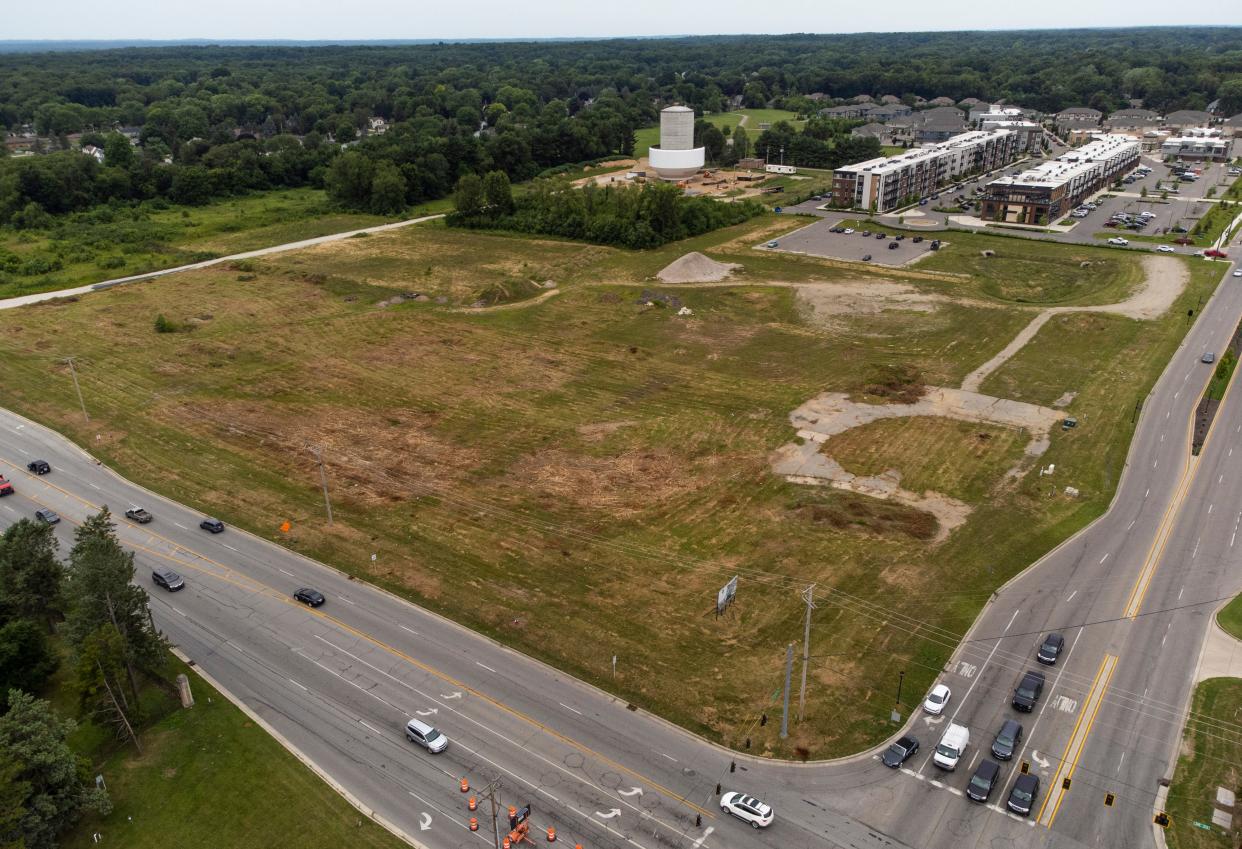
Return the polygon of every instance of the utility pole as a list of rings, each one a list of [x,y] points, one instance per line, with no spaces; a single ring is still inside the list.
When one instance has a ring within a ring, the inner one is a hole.
[[[813,592],[816,585],[813,583],[804,590],[802,595],[806,605],[806,610],[804,632],[800,694],[798,714],[798,721],[803,722],[804,716],[807,676],[810,655],[809,646],[811,627],[811,614],[815,606],[813,602]]]
[[[315,456],[318,463],[320,480],[324,498],[327,516],[327,525],[332,527],[333,521],[332,509],[329,496],[325,469],[322,457],[322,449],[319,447],[312,447],[310,449]]]
[[[88,423],[90,420],[84,402],[77,375],[73,357],[69,357],[64,359],[69,365],[73,382],[84,418]]]
[[[785,670],[785,681],[784,688],[782,720],[780,734],[781,739],[786,739],[788,736],[788,717],[790,697],[790,690],[794,650],[793,643],[789,643],[787,647],[787,652]]]
[[[492,815],[495,849],[500,849],[500,838],[498,822],[498,810],[500,802],[498,797],[501,785],[500,779],[496,778],[480,791],[480,795],[486,798],[490,801]]]

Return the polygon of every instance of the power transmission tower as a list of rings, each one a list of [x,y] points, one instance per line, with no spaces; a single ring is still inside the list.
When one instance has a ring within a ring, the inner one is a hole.
[[[69,357],[64,359],[69,365],[73,382],[84,418],[88,423],[90,420],[84,402],[77,375],[73,357]]]
[[[328,526],[332,526],[333,522],[333,515],[329,495],[325,469],[322,457],[322,449],[319,447],[311,447],[310,449],[315,456],[318,464],[321,483],[326,509]]]
[[[804,718],[805,701],[808,669],[810,653],[809,648],[811,628],[811,620],[812,612],[816,606],[813,602],[813,594],[816,584],[812,584],[803,591],[802,596],[806,604],[806,608],[802,662],[800,693],[798,715],[798,721],[802,722]]]

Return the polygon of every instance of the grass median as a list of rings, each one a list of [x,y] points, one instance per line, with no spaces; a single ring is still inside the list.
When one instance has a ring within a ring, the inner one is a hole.
[[[1218,787],[1242,796],[1242,773],[1237,765],[1242,762],[1242,735],[1236,729],[1237,716],[1242,712],[1242,680],[1233,678],[1212,678],[1199,683],[1195,689],[1180,754],[1166,802],[1166,810],[1172,821],[1165,837],[1171,849],[1226,849],[1238,845],[1242,830],[1232,824],[1227,828],[1212,823]]]

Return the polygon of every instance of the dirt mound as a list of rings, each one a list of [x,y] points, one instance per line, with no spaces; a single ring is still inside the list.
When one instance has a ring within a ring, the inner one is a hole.
[[[691,252],[672,262],[658,273],[658,278],[664,282],[677,283],[716,282],[726,279],[734,270],[741,268],[739,264],[718,262],[698,252]]]

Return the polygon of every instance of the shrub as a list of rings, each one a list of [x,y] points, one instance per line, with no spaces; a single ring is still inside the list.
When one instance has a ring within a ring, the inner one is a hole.
[[[154,328],[157,333],[175,333],[179,329],[176,323],[171,321],[162,312],[156,316],[154,323]]]

